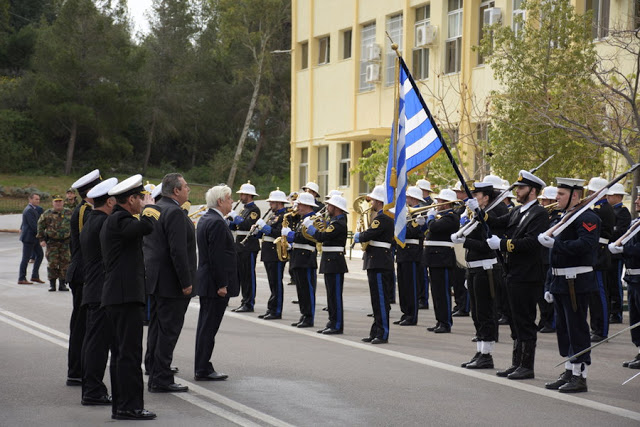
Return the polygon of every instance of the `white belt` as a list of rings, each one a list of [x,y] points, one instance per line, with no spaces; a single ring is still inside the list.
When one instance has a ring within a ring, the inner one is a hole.
[[[599,238],[599,243],[604,244],[602,245],[607,245],[609,242],[609,240],[605,238]]]
[[[568,279],[575,279],[578,274],[582,274],[587,273],[593,271],[593,266],[578,266],[580,267],[556,268],[552,268],[552,274],[555,276],[563,276]]]
[[[627,274],[632,275],[640,275],[640,268],[636,268],[638,269],[627,269],[625,270]]]
[[[420,243],[419,239],[406,239],[405,242],[405,244],[414,244],[419,245]]]
[[[311,251],[315,251],[316,249],[316,247],[311,245],[299,243],[293,243],[293,249],[307,250]]]
[[[344,252],[346,248],[342,247],[328,246],[323,246],[322,249],[323,252],[328,252],[326,253],[333,252]]]
[[[384,248],[388,249],[391,248],[391,243],[385,242],[375,241],[371,241],[369,242],[368,242],[370,246]]]
[[[236,231],[236,235],[239,236],[245,236],[250,234],[250,231]]]
[[[471,261],[467,262],[467,267],[470,268],[479,268],[481,267],[486,270],[493,269],[493,265],[497,264],[497,260],[498,259],[495,258],[491,259],[486,259],[474,261]]]
[[[273,237],[267,236],[263,236],[263,239],[262,237],[263,242],[275,242],[275,238]]]
[[[425,240],[424,242],[424,246],[433,246],[448,247],[453,248],[454,244],[451,242],[443,241],[439,241]]]

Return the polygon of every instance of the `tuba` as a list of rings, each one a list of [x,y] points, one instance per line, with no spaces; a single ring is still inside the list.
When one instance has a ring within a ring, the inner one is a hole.
[[[289,258],[289,254],[288,250],[289,248],[289,244],[285,236],[279,236],[274,242],[278,258],[282,262],[286,262]],[[297,211],[289,207],[290,211],[286,213],[283,217],[282,227],[288,227],[290,218],[297,215]]]
[[[356,228],[356,232],[360,232],[364,231],[369,228],[371,221],[370,215],[372,210],[370,205],[366,198],[366,194],[358,197],[354,200],[353,207],[354,211],[358,216],[358,220]],[[363,251],[367,248],[369,242],[361,243],[361,247]],[[353,248],[355,241],[351,247]]]

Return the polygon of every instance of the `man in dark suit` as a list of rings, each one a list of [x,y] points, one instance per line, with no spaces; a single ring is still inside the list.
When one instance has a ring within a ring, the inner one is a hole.
[[[181,207],[188,199],[190,189],[183,176],[177,173],[169,173],[162,180],[162,198],[156,203],[161,213],[160,219],[154,224],[154,232],[144,237],[144,251],[146,271],[146,284],[151,296],[151,318],[148,332],[146,366],[149,376],[149,392],[187,392],[188,387],[175,383],[171,365],[174,350],[184,323],[185,316],[195,280],[197,263],[196,252],[195,229],[193,223]]]
[[[226,374],[216,372],[210,360],[215,344],[215,338],[230,298],[239,295],[239,285],[237,273],[237,255],[233,235],[224,217],[232,210],[233,200],[231,196],[231,190],[227,185],[214,186],[206,192],[205,198],[209,210],[199,221],[197,231],[197,241],[199,257],[197,276],[197,292],[200,303],[200,308],[196,334],[195,359],[195,380],[200,381],[223,380],[227,378]]]
[[[45,283],[39,279],[39,270],[43,257],[43,251],[36,236],[37,232],[37,223],[42,212],[41,208],[39,211],[40,197],[38,194],[32,193],[29,197],[29,202],[23,211],[22,216],[22,222],[20,232],[20,240],[23,244],[23,251],[22,258],[19,269],[19,275],[18,284],[23,285],[28,285],[34,282],[41,283]],[[27,266],[32,255],[35,254],[35,260],[33,268],[31,281],[26,280]]]
[[[101,229],[100,239],[105,269],[105,279],[101,300],[114,334],[110,367],[113,399],[112,418],[142,420],[155,418],[156,414],[146,410],[143,403],[142,354],[143,323],[145,295],[144,258],[142,248],[143,236],[152,233],[154,224],[160,218],[160,212],[154,204],[151,195],[144,191],[140,174],[131,177],[113,187],[108,194],[116,197],[117,204]],[[132,215],[140,214],[139,220]]]

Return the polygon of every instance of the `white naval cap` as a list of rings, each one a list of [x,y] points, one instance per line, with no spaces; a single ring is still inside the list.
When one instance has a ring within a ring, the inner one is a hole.
[[[96,185],[101,181],[99,169],[95,169],[80,178],[73,183],[71,187],[81,192],[87,191],[91,188]]]
[[[345,214],[349,212],[348,211],[347,202],[345,198],[340,195],[333,195],[326,203],[328,204],[336,207],[343,211]]]
[[[495,189],[494,185],[490,182],[486,182],[482,181],[484,182],[478,182],[474,183],[473,188],[471,188],[471,193],[482,192],[491,193]]]
[[[104,196],[108,196],[109,191],[115,186],[117,185],[118,181],[117,177],[113,177],[102,181],[96,185],[87,193],[87,197],[94,199],[96,199]]]
[[[425,179],[419,179],[416,184],[417,187],[421,190],[430,191],[428,192],[433,192],[431,185],[429,181]]]
[[[583,190],[585,180],[581,179],[573,178],[567,178],[557,177],[556,180],[558,189],[559,188],[572,189],[576,189]]]
[[[548,187],[544,187],[540,196],[538,196],[538,199],[553,200],[555,200],[557,195],[557,187],[553,186],[546,186]]]
[[[504,187],[503,182],[503,181],[499,176],[490,174],[491,175],[486,175],[483,179],[482,183],[488,183],[492,185],[494,189],[503,190],[509,187]],[[477,188],[477,184],[476,182],[476,186]]]
[[[248,181],[247,183],[241,185],[240,189],[235,193],[240,194],[246,194],[254,196],[259,196],[256,192],[255,186]]]
[[[422,190],[417,186],[409,186],[406,191],[406,196],[411,197],[418,200],[422,202],[426,202],[422,196],[423,195]]]
[[[309,193],[301,193],[296,200],[297,204],[301,204],[314,207],[317,207],[314,196]]]
[[[162,183],[158,184],[160,185],[155,186],[151,193],[152,198],[156,199],[157,197],[161,195],[162,191]]]
[[[332,197],[336,195],[338,196],[342,196],[343,194],[344,193],[338,190],[331,190],[325,197],[326,200],[328,200]]]
[[[541,189],[547,185],[543,180],[526,170],[520,170],[518,178],[515,184],[517,186],[531,186],[536,188]]]
[[[624,195],[629,195],[625,190],[624,185],[620,183],[615,183],[617,184],[612,185],[607,194],[608,195],[621,195],[626,196]]]
[[[145,191],[149,192],[151,194],[155,188],[156,187],[155,185],[150,183],[147,180],[147,184],[145,185],[144,186]]]
[[[456,194],[454,190],[450,189],[442,189],[439,194],[435,196],[435,199],[443,200],[451,202],[457,201],[458,199]]]
[[[142,175],[137,174],[130,177],[119,183],[111,189],[108,193],[111,196],[125,195],[126,196],[134,194],[142,194],[147,193],[142,183]]]
[[[590,179],[590,180],[587,187],[588,190],[596,192],[599,191],[605,187],[608,183],[609,182],[605,179],[600,177],[594,177]]]
[[[368,198],[379,201],[384,203],[385,199],[385,192],[384,187],[383,185],[379,185],[374,187],[373,191],[368,195]]]
[[[289,201],[286,194],[277,187],[277,189],[271,192],[270,191],[269,197],[266,202],[277,202],[288,203]]]
[[[319,195],[319,187],[317,183],[311,181],[301,188],[304,190],[309,189],[313,191],[317,194]]]

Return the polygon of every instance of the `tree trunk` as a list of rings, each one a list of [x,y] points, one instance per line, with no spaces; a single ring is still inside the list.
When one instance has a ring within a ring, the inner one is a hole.
[[[142,171],[143,175],[146,174],[149,162],[151,151],[152,144],[153,144],[155,128],[156,120],[156,111],[154,107],[152,117],[152,121],[148,136],[146,150],[144,159],[143,164],[143,169]]]
[[[260,87],[264,57],[264,50],[260,55],[259,59],[255,85],[247,114],[245,120],[243,129],[241,134],[228,177],[227,184],[229,187],[233,188],[235,178],[238,166],[246,139],[253,114],[256,105]]]
[[[260,152],[266,141],[266,130],[265,132],[266,115],[262,114],[260,117],[260,121],[258,127],[259,133],[259,137],[251,160],[246,168],[248,172],[252,172],[257,162]]]
[[[66,159],[65,166],[65,175],[70,175],[71,170],[72,166],[73,158],[74,151],[77,137],[77,121],[74,119],[72,122],[71,131],[67,149]]]

